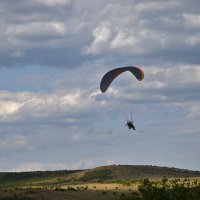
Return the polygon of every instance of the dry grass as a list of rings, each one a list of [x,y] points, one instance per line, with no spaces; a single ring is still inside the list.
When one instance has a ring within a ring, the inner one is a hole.
[[[129,194],[134,191],[137,191],[138,187],[137,185],[127,186],[121,184],[115,183],[85,183],[81,184],[74,184],[64,185],[53,190],[48,189],[31,188],[33,189],[25,188],[18,189],[16,190],[12,189],[8,189],[0,190],[0,199],[6,198],[10,197],[13,200],[21,199],[28,200],[34,199],[35,200],[69,200],[107,200],[105,199],[114,200],[119,199],[122,194],[128,195]]]
[[[133,191],[137,191],[138,189],[138,185],[136,184],[130,186],[126,186],[121,184],[115,183],[84,183],[86,184],[81,184],[65,185],[60,188],[66,189],[71,188],[73,188],[77,190],[82,190],[99,191],[109,191],[113,192],[113,191],[117,192],[118,191],[122,192]]]

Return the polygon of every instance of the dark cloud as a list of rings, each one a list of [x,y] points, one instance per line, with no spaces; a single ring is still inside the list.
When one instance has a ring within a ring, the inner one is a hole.
[[[1,9],[3,14],[3,9],[5,11],[4,15],[3,15],[5,20],[9,20],[6,22],[15,23],[25,23],[29,22],[46,21],[60,19],[65,19],[73,10],[73,3],[71,0],[61,1],[46,1],[46,2],[34,0],[27,1],[23,0],[19,0],[17,3],[12,0],[2,0],[1,3]]]

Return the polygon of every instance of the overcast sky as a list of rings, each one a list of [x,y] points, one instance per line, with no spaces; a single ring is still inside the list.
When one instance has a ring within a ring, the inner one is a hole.
[[[0,0],[0,7],[0,154],[0,171],[15,171],[77,169],[90,168],[103,165],[114,164],[155,165],[200,170],[200,55],[200,0],[192,0],[104,0]],[[131,65],[141,66],[145,74],[144,81],[139,81],[127,72],[118,77],[104,94],[100,93],[99,84],[104,74],[111,69]],[[136,131],[128,130],[124,122],[133,115]]]

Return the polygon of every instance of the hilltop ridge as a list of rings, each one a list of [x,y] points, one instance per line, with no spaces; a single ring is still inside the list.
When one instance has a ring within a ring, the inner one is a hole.
[[[79,170],[68,170],[46,171],[22,172],[0,172],[0,186],[14,184],[34,184],[38,185],[43,184],[47,185],[50,184],[73,183],[84,182],[113,182],[121,180],[138,180],[146,178],[151,178],[153,179],[166,177],[169,178],[183,178],[200,177],[200,171],[195,171],[184,169],[165,167],[146,165],[109,165],[105,166],[96,167],[91,169]]]
[[[96,175],[97,180],[102,178],[103,174],[105,180],[110,180],[108,179],[114,180],[129,179],[133,179],[154,178],[162,178],[160,177],[176,178],[199,177],[200,175],[200,171],[194,171],[186,169],[182,169],[171,167],[164,167],[148,165],[109,165],[107,166],[103,166],[84,171],[84,177],[88,178],[88,180],[93,179],[94,179],[95,175]]]

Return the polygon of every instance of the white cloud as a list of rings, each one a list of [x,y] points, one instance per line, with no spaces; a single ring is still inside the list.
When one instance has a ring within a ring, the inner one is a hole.
[[[30,36],[34,37],[38,36],[42,37],[43,36],[49,36],[47,37],[54,36],[61,36],[65,34],[65,25],[61,22],[57,22],[51,21],[53,22],[36,22],[25,24],[19,24],[8,27],[5,34],[10,38],[15,37],[17,36],[21,38]]]
[[[7,101],[6,102],[4,101],[0,101],[0,116],[8,115],[13,114],[17,112],[21,106],[21,104],[17,102],[9,101],[11,102]]]
[[[13,172],[17,172],[30,171],[34,171],[43,170],[43,165],[40,163],[34,162],[36,163],[32,162],[34,163],[26,163],[22,164],[19,166],[11,170]]]
[[[34,0],[34,1],[44,5],[51,6],[63,6],[68,4],[72,1],[70,0],[44,0],[46,1],[40,0]]]
[[[141,3],[137,4],[135,7],[136,11],[141,12],[145,12],[149,11],[153,12],[160,11],[165,11],[163,10],[174,8],[178,6],[179,5],[178,2],[174,1],[160,1],[159,3],[155,1],[147,1],[149,2]]]
[[[133,49],[137,43],[137,39],[133,36],[127,37],[124,32],[119,32],[116,36],[111,43],[111,48],[118,48],[126,46],[127,48],[127,46],[131,46]]]
[[[24,56],[25,54],[25,52],[21,50],[17,50],[11,54],[11,57],[18,58],[20,58]]]
[[[88,169],[92,167],[94,167],[94,162],[93,161],[89,159],[84,159],[86,160],[81,160],[76,163],[72,165],[71,164],[72,169]]]
[[[10,135],[8,136],[10,137],[1,138],[0,143],[0,149],[2,152],[6,151],[11,152],[9,151],[14,151],[23,150],[23,151],[31,148],[31,146],[26,137],[22,134],[12,134]]]
[[[65,91],[53,93],[48,94],[48,93],[21,92],[14,93],[6,91],[0,92],[0,98],[1,96],[0,103],[0,122],[11,122],[30,121],[34,118],[43,119],[51,118],[55,118],[64,115],[63,121],[73,122],[71,121],[76,120],[69,116],[70,114],[76,111],[81,113],[87,111],[87,108],[94,107],[95,103],[95,96],[93,91],[89,92],[81,91],[80,89],[76,89],[70,92],[69,91]],[[68,113],[69,117],[66,116]]]
[[[188,114],[189,112],[188,116],[192,118],[199,118],[200,116],[200,102],[196,102],[198,103],[194,103],[190,105],[186,105],[185,109],[188,110]]]
[[[188,27],[193,27],[200,28],[200,15],[195,14],[191,14],[185,13],[184,15],[183,13],[183,18],[185,22]]]
[[[109,23],[104,23],[94,29],[92,33],[93,33],[94,40],[91,45],[86,47],[85,49],[87,54],[97,54],[102,52],[108,46],[111,35],[111,32]]]
[[[18,172],[33,171],[38,171],[55,170],[68,170],[73,169],[71,170],[82,169],[87,169],[93,167],[94,165],[93,161],[86,159],[85,160],[81,160],[74,163],[75,164],[57,163],[50,163],[32,162],[27,162],[23,163],[18,166],[15,167],[8,171],[14,172]]]
[[[168,66],[164,67],[156,66],[158,67],[147,67],[143,70],[145,70],[145,79],[146,79],[152,83],[155,81],[157,82],[157,81],[163,84],[166,84],[167,82],[169,83],[167,84],[179,86],[177,84],[181,84],[180,86],[195,83],[193,84],[198,84],[200,81],[200,67],[199,65],[195,65],[191,66],[192,65],[187,65],[179,64],[175,66],[168,64]]]
[[[200,44],[200,35],[198,34],[194,34],[196,35],[189,36],[186,38],[185,43],[191,45],[191,46],[195,46]]]
[[[153,89],[151,88],[159,89],[163,88],[167,86],[167,83],[165,83],[160,80],[158,81],[147,81],[142,84],[141,83],[141,88],[144,89]]]
[[[61,104],[65,105],[63,104],[70,105],[76,105],[80,104],[81,92],[79,91],[75,91],[74,93],[63,95],[65,96],[61,97]]]

